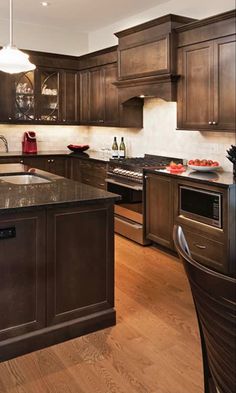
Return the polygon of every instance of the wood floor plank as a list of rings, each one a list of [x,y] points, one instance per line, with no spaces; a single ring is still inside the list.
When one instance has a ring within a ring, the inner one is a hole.
[[[36,352],[0,364],[0,393],[203,393],[202,361],[197,323],[189,286],[182,265],[176,257],[154,247],[143,247],[116,235],[116,297],[117,325],[113,327]]]

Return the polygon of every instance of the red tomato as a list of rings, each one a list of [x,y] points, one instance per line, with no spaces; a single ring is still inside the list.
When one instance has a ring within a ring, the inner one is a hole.
[[[214,163],[213,162],[212,160],[207,160],[207,165],[210,166]]]
[[[195,159],[194,161],[194,165],[199,166],[200,166],[200,160],[199,159]]]
[[[213,166],[219,166],[219,163],[216,161],[214,161],[212,165]]]
[[[201,166],[207,166],[207,160],[206,159],[202,159],[201,162]]]
[[[177,168],[177,164],[173,162],[170,163],[170,168],[172,169],[176,169]]]
[[[182,169],[183,167],[183,166],[180,162],[177,166],[178,169]]]
[[[194,165],[194,160],[189,160],[188,164],[190,165]]]

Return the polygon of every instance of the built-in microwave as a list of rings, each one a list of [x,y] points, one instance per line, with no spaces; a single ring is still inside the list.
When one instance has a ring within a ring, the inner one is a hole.
[[[200,222],[218,228],[222,228],[222,194],[220,193],[187,186],[179,186],[179,214],[183,216],[192,220]]]

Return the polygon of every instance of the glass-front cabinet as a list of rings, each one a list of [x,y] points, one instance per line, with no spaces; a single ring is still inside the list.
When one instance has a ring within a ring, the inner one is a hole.
[[[59,122],[60,119],[59,114],[59,71],[47,69],[37,69],[37,70],[21,74],[15,79],[14,98],[14,104],[12,116],[13,120],[25,122],[29,121],[50,122]]]
[[[52,70],[38,70],[39,78],[39,92],[37,113],[37,120],[41,121],[52,122],[57,122],[60,120],[59,105],[59,72]]]
[[[14,119],[20,121],[35,120],[35,76],[33,71],[22,74],[20,74],[17,78],[15,82],[15,90],[14,88],[15,96],[13,114],[12,114]]]

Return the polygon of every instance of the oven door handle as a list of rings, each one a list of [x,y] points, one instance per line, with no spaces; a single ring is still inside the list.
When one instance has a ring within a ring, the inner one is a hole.
[[[138,186],[132,185],[131,185],[120,182],[117,181],[109,178],[107,178],[104,180],[108,183],[114,184],[120,186],[130,189],[132,189],[138,191],[142,191],[143,189],[142,185],[136,185]]]
[[[126,219],[122,218],[118,218],[120,217],[116,215],[115,218],[115,220],[120,221],[118,222],[124,223],[129,226],[135,229],[140,230],[144,227],[140,224],[131,222]]]

